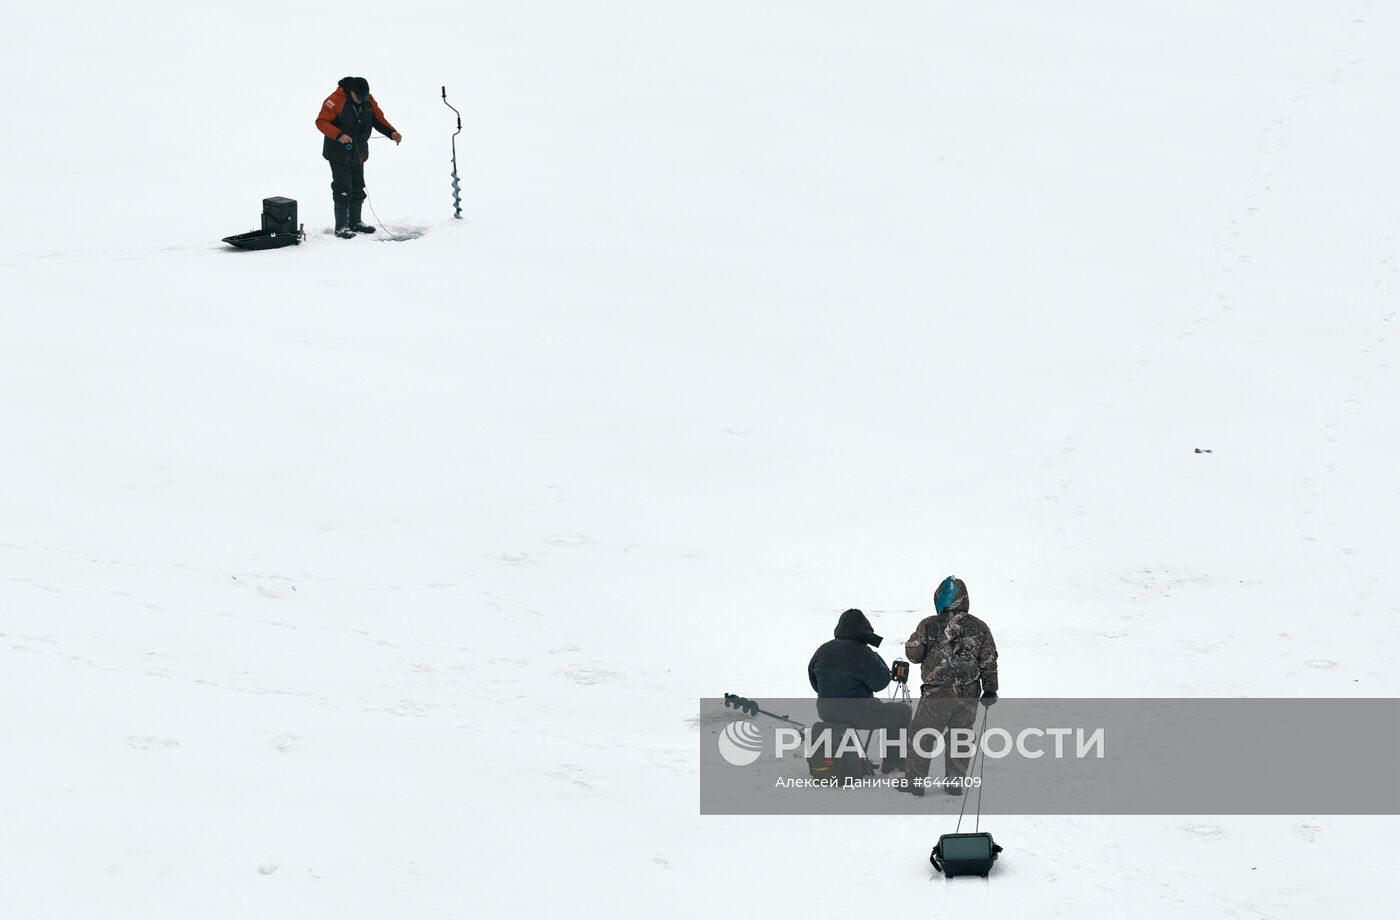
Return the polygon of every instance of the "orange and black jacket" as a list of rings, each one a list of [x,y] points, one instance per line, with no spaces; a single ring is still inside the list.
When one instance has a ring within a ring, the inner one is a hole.
[[[323,144],[323,158],[333,162],[352,163],[357,159],[362,164],[368,157],[368,141],[373,129],[388,137],[396,131],[387,120],[371,93],[365,103],[355,104],[343,87],[338,87],[324,102],[316,120],[316,126],[325,137]],[[351,149],[347,150],[345,145],[336,141],[342,135],[348,135],[352,140]]]

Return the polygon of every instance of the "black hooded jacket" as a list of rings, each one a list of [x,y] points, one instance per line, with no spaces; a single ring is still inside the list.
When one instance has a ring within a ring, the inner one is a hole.
[[[875,634],[866,616],[858,608],[843,612],[834,633],[835,638],[820,646],[808,665],[809,682],[820,698],[870,698],[889,685],[890,668],[870,646],[878,646],[883,639]]]

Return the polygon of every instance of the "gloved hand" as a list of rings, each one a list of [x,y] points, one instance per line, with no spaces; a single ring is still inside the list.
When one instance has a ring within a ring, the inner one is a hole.
[[[998,696],[996,692],[992,691],[985,691],[981,696],[981,700],[985,705],[989,707],[997,702]]]

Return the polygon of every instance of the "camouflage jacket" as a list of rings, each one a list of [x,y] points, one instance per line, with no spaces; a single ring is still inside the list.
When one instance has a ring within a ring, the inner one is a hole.
[[[994,639],[986,624],[966,611],[966,605],[954,604],[940,614],[926,618],[919,624],[904,646],[911,663],[921,664],[922,693],[941,696],[976,697],[980,691],[996,693],[998,689],[997,651]]]

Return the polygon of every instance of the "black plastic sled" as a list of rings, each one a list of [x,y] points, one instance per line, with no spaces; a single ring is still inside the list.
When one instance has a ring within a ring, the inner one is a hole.
[[[260,230],[237,234],[223,238],[223,242],[240,249],[257,250],[271,249],[298,244],[305,238],[304,230],[297,222],[297,204],[295,200],[283,197],[272,197],[263,199],[262,226]]]
[[[949,878],[960,875],[976,875],[986,878],[1003,848],[994,843],[991,833],[943,834],[929,857],[934,868]]]
[[[225,237],[222,241],[237,248],[249,250],[264,250],[299,244],[302,236],[298,230],[290,233],[258,230]]]

